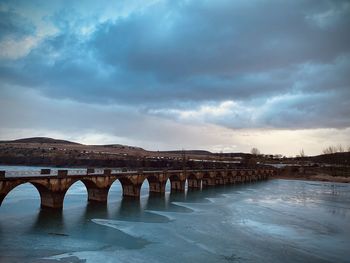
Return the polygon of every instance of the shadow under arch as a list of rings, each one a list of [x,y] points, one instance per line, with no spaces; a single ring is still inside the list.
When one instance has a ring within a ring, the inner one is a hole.
[[[63,214],[62,210],[56,209],[49,210],[47,209],[41,209],[38,213],[35,221],[31,228],[32,231],[37,232],[56,233],[61,233],[64,229],[64,225]]]
[[[82,225],[90,224],[91,219],[98,218],[108,218],[109,216],[109,211],[107,203],[103,203],[89,202],[84,208],[84,210],[82,214],[81,215],[81,221],[80,219]]]
[[[117,215],[119,218],[134,221],[139,221],[134,219],[143,217],[142,216],[143,210],[142,208],[140,199],[137,198],[123,197],[120,203],[119,210],[118,208]]]
[[[157,193],[150,193],[145,204],[145,209],[148,210],[164,210],[168,208],[169,203],[169,199],[168,197],[164,195],[160,195]]]

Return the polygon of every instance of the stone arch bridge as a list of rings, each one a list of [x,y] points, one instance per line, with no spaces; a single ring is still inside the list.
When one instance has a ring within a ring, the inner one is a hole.
[[[274,169],[265,169],[237,169],[215,170],[175,170],[153,171],[122,172],[114,173],[109,169],[105,169],[98,173],[93,169],[87,169],[86,174],[74,175],[70,175],[68,170],[58,170],[58,175],[52,175],[49,170],[42,169],[41,174],[36,176],[25,176],[6,177],[4,171],[0,171],[0,205],[11,190],[24,183],[30,183],[37,189],[40,195],[42,208],[47,208],[62,209],[65,195],[68,190],[75,182],[80,181],[86,186],[88,194],[88,201],[95,202],[107,202],[109,189],[116,180],[120,181],[124,197],[128,197],[139,198],[142,184],[146,180],[148,180],[150,193],[165,194],[166,183],[169,178],[171,185],[171,191],[185,191],[186,180],[189,189],[198,189],[211,186],[231,184],[237,184],[264,180],[275,173]]]

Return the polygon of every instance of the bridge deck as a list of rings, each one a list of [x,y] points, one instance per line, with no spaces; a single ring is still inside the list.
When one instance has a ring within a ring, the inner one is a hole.
[[[86,169],[51,169],[50,174],[41,174],[41,170],[36,170],[10,171],[6,171],[5,175],[4,177],[0,177],[0,181],[8,180],[23,179],[40,179],[58,177],[58,171],[66,170],[68,174],[63,177],[72,177],[77,178],[83,176],[85,177],[88,176],[122,176],[134,175],[139,173],[148,174],[155,174],[159,173],[160,174],[165,172],[168,173],[178,173],[186,171],[187,173],[202,172],[214,172],[227,171],[224,169],[220,169],[192,170],[186,169],[188,170],[144,170],[140,171],[136,170],[123,171],[120,169],[111,169],[111,174],[103,174],[106,169],[100,168],[102,169],[97,169],[93,172],[88,173]],[[242,168],[240,169],[229,169],[229,171],[247,171],[255,169]]]

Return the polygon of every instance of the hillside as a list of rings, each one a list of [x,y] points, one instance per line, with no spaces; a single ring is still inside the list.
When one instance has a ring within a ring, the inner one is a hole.
[[[43,144],[65,144],[82,145],[78,143],[65,140],[56,139],[45,137],[30,137],[32,138],[27,138],[12,140],[4,141],[0,141],[0,143],[27,143],[36,144],[34,143]]]

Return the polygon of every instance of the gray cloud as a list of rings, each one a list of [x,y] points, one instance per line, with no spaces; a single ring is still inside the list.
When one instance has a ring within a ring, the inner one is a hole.
[[[350,6],[348,1],[239,1],[199,1],[170,1],[155,4],[151,6],[114,19],[96,20],[97,14],[81,17],[76,5],[73,11],[68,8],[60,8],[47,17],[59,30],[57,34],[45,38],[25,56],[16,60],[0,60],[0,93],[4,93],[5,87],[16,86],[36,90],[42,95],[57,100],[68,100],[99,105],[117,105],[129,110],[130,118],[139,119],[129,109],[147,114],[151,118],[168,118],[178,121],[206,122],[233,128],[342,128],[350,126],[350,94],[348,73],[350,69],[350,36],[347,31],[350,20]],[[197,111],[209,104],[214,108],[226,101],[238,102],[239,108],[229,109],[225,113],[184,120],[179,114],[188,111]],[[1,35],[24,32],[29,35],[33,30],[27,30],[12,11],[5,11],[1,24]],[[81,27],[92,26],[93,30],[86,35],[80,33]]]
[[[31,21],[20,15],[15,13],[13,10],[8,10],[6,11],[0,10],[0,41],[7,37],[12,36],[16,38],[19,38],[24,36],[25,35],[32,34],[35,32],[35,28]]]

